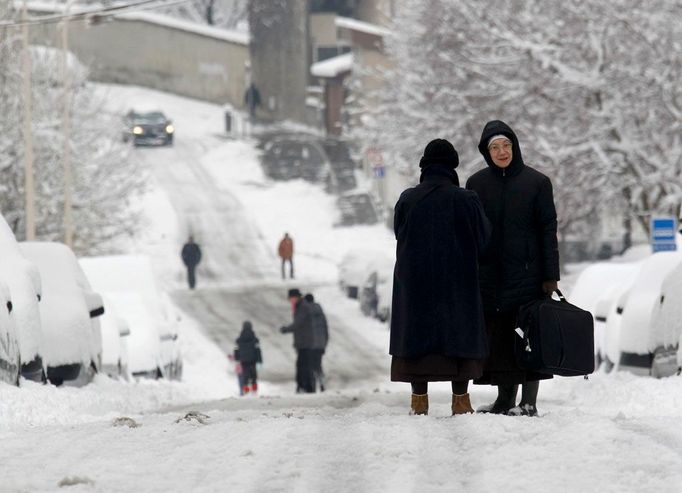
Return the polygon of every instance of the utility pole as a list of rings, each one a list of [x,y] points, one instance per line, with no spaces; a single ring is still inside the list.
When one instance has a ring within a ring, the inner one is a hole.
[[[63,100],[63,113],[62,120],[63,142],[63,155],[62,159],[64,178],[64,206],[63,215],[64,243],[72,249],[73,243],[74,229],[72,211],[72,189],[73,185],[71,159],[71,154],[70,137],[71,129],[70,106],[71,102],[70,87],[70,77],[68,63],[68,39],[69,19],[67,15],[71,2],[68,0],[65,10],[65,16],[62,22],[61,31],[61,40],[62,54],[61,58],[62,78],[64,87]]]
[[[22,26],[23,64],[24,75],[23,79],[24,113],[24,153],[25,175],[25,237],[27,241],[35,240],[35,195],[33,167],[32,124],[31,61],[29,49],[28,18],[27,0],[23,1],[22,19],[24,22]]]

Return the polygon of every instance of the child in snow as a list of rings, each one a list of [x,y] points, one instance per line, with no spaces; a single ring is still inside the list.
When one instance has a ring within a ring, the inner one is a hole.
[[[258,339],[254,332],[250,321],[245,321],[240,334],[236,341],[237,346],[234,352],[234,359],[239,362],[241,367],[240,390],[242,395],[252,392],[257,392],[257,375],[256,364],[262,362],[262,357]]]

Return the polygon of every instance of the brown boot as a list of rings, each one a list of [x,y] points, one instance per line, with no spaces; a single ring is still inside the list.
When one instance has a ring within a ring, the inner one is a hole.
[[[471,405],[470,398],[469,394],[467,393],[462,395],[452,394],[452,415],[458,415],[462,414],[475,413]]]
[[[412,394],[411,399],[411,404],[410,415],[428,415],[428,394],[419,395],[417,394]]]

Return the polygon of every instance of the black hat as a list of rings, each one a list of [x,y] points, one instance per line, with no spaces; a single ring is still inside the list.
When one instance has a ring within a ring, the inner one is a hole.
[[[424,153],[419,164],[420,168],[425,168],[432,165],[439,165],[448,168],[453,169],[457,168],[459,161],[458,154],[453,145],[448,141],[444,139],[435,139],[428,143],[424,150]]]
[[[304,297],[305,300],[312,303],[313,301],[314,303],[314,298],[313,294],[309,293],[307,293]]]
[[[293,288],[288,290],[288,294],[287,298],[296,297],[301,297],[302,295],[301,291],[300,290],[296,288]]]

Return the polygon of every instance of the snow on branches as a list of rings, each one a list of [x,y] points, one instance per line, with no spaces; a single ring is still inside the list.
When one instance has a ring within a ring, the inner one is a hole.
[[[484,164],[475,147],[486,120],[504,119],[518,132],[526,161],[549,175],[554,181],[561,228],[565,233],[578,232],[591,225],[604,210],[636,220],[647,231],[651,213],[679,214],[682,197],[682,91],[678,82],[682,79],[682,3],[670,0],[561,1],[491,0],[484,7],[475,0],[402,1],[391,36],[385,41],[394,66],[384,73],[385,85],[379,95],[382,101],[377,111],[368,113],[362,133],[368,145],[384,147],[394,163],[416,171],[416,162],[426,142],[438,136],[451,139],[460,152],[465,176]]]
[[[121,142],[121,118],[104,112],[102,98],[88,81],[87,69],[70,53],[68,59],[71,127],[69,137],[73,178],[74,249],[80,254],[107,253],[115,250],[115,241],[125,235],[133,234],[139,226],[138,214],[130,204],[144,189],[146,177],[129,158],[129,148]],[[61,52],[52,48],[33,46],[29,48],[31,60],[32,124],[34,161],[34,176],[36,187],[36,239],[64,241],[64,176],[62,158],[64,146],[63,118],[64,104],[64,84],[61,71]],[[21,88],[23,80],[21,51],[18,39],[9,37],[0,41],[0,105],[4,113],[0,123],[0,166],[4,178],[0,186],[0,209],[19,239],[25,236],[23,101]]]

